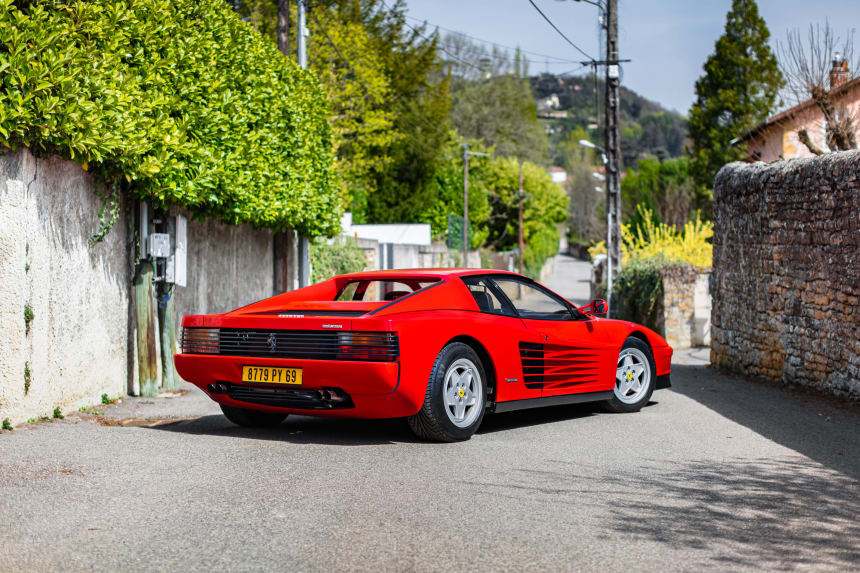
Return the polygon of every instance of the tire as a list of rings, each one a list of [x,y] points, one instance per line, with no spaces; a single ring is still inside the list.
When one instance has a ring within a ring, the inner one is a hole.
[[[278,426],[286,418],[288,414],[245,409],[224,405],[220,405],[222,411],[226,418],[235,424],[245,427],[257,428]]]
[[[623,413],[637,412],[650,400],[656,385],[655,363],[649,346],[640,339],[633,337],[628,337],[625,341],[619,354],[615,383],[612,397],[603,404],[610,412]]]
[[[451,343],[442,349],[435,362],[428,381],[424,402],[419,412],[408,418],[408,423],[415,435],[424,440],[443,442],[451,442],[467,440],[476,432],[482,421],[486,409],[487,381],[484,367],[474,350],[468,345],[461,343]]]

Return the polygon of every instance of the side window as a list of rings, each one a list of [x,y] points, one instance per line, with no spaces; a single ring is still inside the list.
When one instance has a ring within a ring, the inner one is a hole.
[[[514,279],[495,277],[491,280],[500,288],[516,309],[520,317],[529,319],[552,320],[568,320],[572,318],[570,307],[557,297],[541,289],[530,283]]]
[[[498,298],[493,289],[485,278],[465,277],[463,279],[475,300],[481,312],[504,315],[514,316],[515,312],[507,302],[503,302]]]

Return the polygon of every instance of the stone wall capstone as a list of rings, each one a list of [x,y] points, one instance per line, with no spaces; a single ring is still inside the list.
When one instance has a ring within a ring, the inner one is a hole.
[[[845,152],[808,159],[753,164],[733,163],[723,168],[715,179],[712,332],[711,362],[719,368],[746,375],[813,387],[839,395],[860,399],[860,177],[860,152]]]

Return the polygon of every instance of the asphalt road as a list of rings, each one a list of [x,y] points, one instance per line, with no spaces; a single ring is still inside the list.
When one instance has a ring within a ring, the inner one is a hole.
[[[293,416],[275,430],[250,430],[233,427],[199,391],[175,398],[131,399],[93,415],[19,428],[0,436],[0,562],[9,571],[85,570],[116,571],[222,570],[226,571],[319,570],[602,570],[606,571],[779,570],[855,570],[860,560],[860,413],[828,401],[718,375],[705,366],[676,365],[673,389],[656,392],[653,403],[636,415],[607,414],[588,404],[490,416],[473,440],[453,445],[415,442],[402,421],[333,421]]]
[[[657,391],[651,404],[638,414],[608,414],[589,404],[491,415],[471,441],[454,444],[421,443],[414,439],[402,420],[344,422],[293,416],[276,429],[252,430],[231,426],[213,403],[195,389],[184,396],[129,400],[59,422],[28,425],[0,435],[0,569],[11,571],[271,571],[275,570],[472,571],[578,570],[583,571],[858,570],[860,553],[860,409],[840,406],[837,402],[720,375],[702,363],[707,351],[681,354],[673,370],[673,389]],[[556,271],[569,274],[570,281],[585,270],[567,260]]]

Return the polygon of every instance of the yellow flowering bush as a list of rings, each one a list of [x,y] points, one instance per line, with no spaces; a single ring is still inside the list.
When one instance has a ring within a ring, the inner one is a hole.
[[[664,223],[654,223],[651,210],[640,207],[636,207],[642,216],[644,223],[634,230],[630,224],[622,226],[622,253],[624,261],[660,258],[667,262],[684,262],[699,267],[710,267],[712,263],[712,245],[709,241],[713,236],[713,222],[696,219],[686,223],[683,230],[679,230],[672,226]],[[605,241],[601,241],[590,248],[589,253],[592,258],[597,255],[606,253]]]

